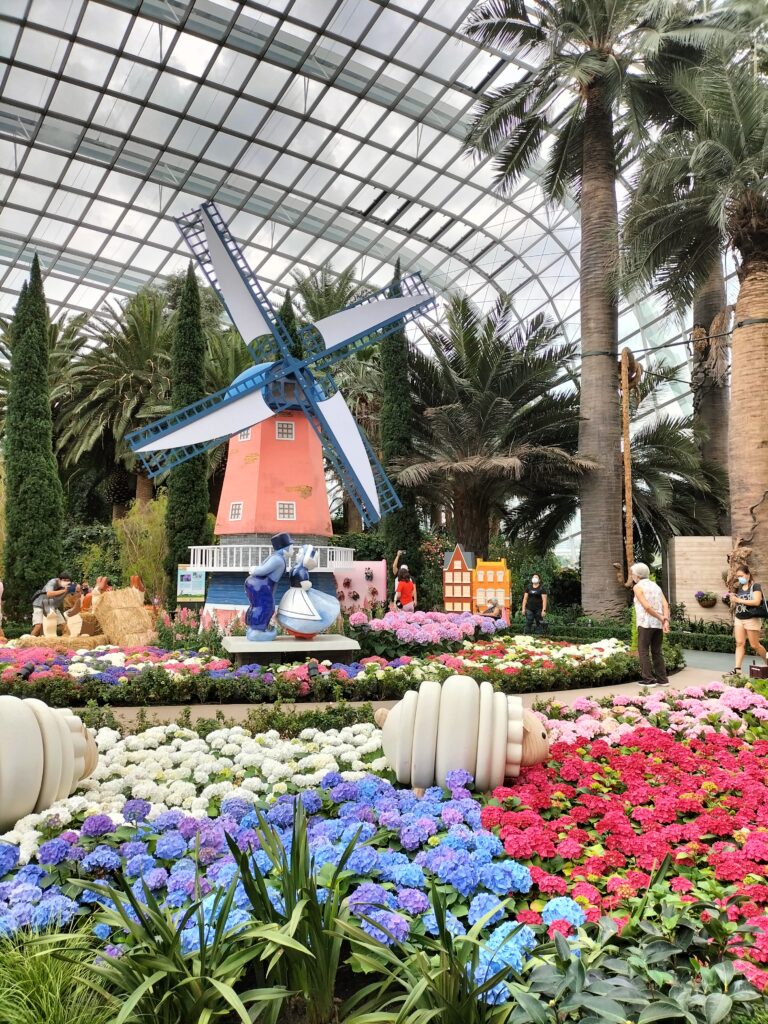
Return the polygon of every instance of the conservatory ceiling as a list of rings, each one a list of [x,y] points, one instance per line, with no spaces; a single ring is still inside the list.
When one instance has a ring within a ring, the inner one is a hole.
[[[473,3],[460,0],[272,0],[0,0],[0,313],[10,313],[35,250],[41,258],[52,315],[90,310],[184,267],[188,257],[171,218],[206,199],[215,199],[268,290],[289,283],[292,269],[310,270],[330,260],[337,270],[354,264],[362,281],[379,287],[389,280],[397,256],[407,270],[419,270],[442,293],[461,288],[485,306],[502,291],[510,294],[520,319],[542,311],[563,322],[568,337],[578,339],[578,219],[572,210],[545,205],[535,172],[525,177],[508,200],[493,195],[491,167],[462,155],[462,140],[472,105],[483,90],[518,78],[526,66],[467,40],[460,30]],[[647,301],[621,311],[622,336],[637,350],[657,348],[678,331]],[[677,347],[670,361],[680,363],[684,351]]]

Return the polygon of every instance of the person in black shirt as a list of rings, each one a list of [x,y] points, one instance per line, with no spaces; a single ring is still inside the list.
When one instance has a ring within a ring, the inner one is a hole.
[[[526,587],[523,597],[522,608],[525,618],[527,631],[532,635],[543,632],[544,628],[543,620],[546,616],[547,606],[547,590],[542,587],[539,575],[535,573],[531,579],[531,583]]]

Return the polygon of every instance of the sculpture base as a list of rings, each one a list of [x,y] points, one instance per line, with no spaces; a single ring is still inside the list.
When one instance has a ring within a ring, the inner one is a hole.
[[[309,640],[304,640],[289,636],[279,636],[274,641],[260,642],[252,642],[241,636],[229,636],[223,638],[222,645],[238,667],[247,664],[287,663],[315,658],[319,660],[329,660],[345,664],[349,664],[360,649],[359,643],[353,639],[342,635],[320,634]]]

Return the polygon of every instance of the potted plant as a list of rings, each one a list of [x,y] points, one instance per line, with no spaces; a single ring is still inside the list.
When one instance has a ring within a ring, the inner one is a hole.
[[[700,606],[706,608],[711,608],[715,606],[717,602],[717,596],[714,592],[708,591],[703,591],[699,590],[694,595]]]

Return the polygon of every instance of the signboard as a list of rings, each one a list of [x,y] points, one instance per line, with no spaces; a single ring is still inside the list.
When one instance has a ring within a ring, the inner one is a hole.
[[[177,599],[186,602],[203,602],[205,598],[205,571],[201,569],[192,569],[189,565],[177,564]]]

